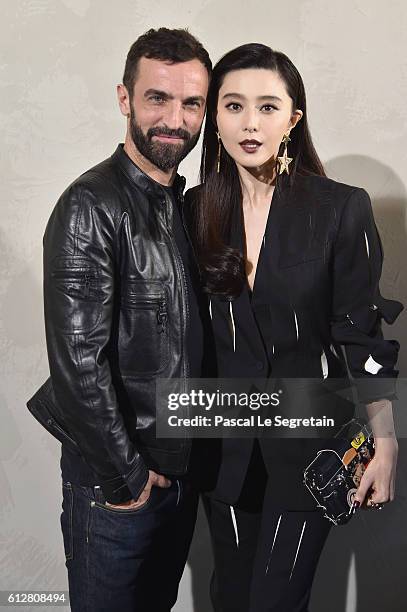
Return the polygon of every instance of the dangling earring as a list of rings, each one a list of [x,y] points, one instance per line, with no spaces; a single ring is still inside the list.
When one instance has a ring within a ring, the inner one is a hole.
[[[278,174],[282,174],[285,171],[288,175],[289,173],[289,165],[293,160],[293,158],[288,158],[287,143],[291,140],[289,136],[289,132],[283,135],[282,144],[283,142],[285,146],[282,157],[277,157],[277,159],[279,166],[278,170]]]
[[[221,172],[220,171],[221,153],[221,148],[222,148],[220,135],[218,131],[216,132],[218,139],[218,145],[217,164],[217,173]]]

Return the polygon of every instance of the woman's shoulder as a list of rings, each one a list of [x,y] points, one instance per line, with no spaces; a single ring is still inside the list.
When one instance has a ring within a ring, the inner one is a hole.
[[[345,204],[353,194],[359,197],[362,193],[366,193],[363,188],[345,183],[325,176],[311,175],[296,175],[293,187],[295,192],[303,196],[306,194],[312,197],[314,201],[323,204],[330,204],[340,206]]]
[[[187,220],[188,225],[191,227],[193,223],[193,219],[198,215],[198,209],[199,203],[198,196],[202,188],[202,184],[200,184],[190,188],[185,192],[184,197],[184,204],[183,208],[185,216]]]
[[[289,195],[290,200],[293,199],[302,204],[307,201],[311,205],[317,206],[328,205],[334,206],[338,210],[345,206],[350,199],[354,198],[369,201],[369,197],[366,191],[361,187],[342,182],[325,176],[313,175],[302,175],[296,174]],[[203,186],[203,184],[199,184],[188,189],[185,193],[185,201],[192,209]]]
[[[296,176],[293,187],[292,195],[288,198],[290,203],[294,203],[292,210],[304,207],[313,212],[316,216],[331,219],[337,229],[341,223],[346,227],[367,225],[371,223],[374,218],[371,200],[367,192],[364,188],[344,183],[324,176]]]
[[[202,188],[203,184],[199,184],[197,185],[187,189],[184,195],[184,199],[189,202],[191,202],[195,201]]]
[[[191,232],[193,231],[194,221],[198,215],[198,199],[197,197],[200,191],[201,185],[197,185],[186,190],[184,194],[183,212],[189,229]]]

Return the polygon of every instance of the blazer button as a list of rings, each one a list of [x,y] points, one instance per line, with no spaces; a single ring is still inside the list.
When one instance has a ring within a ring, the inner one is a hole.
[[[263,362],[259,361],[257,361],[256,364],[256,369],[258,370],[262,370],[264,366]]]

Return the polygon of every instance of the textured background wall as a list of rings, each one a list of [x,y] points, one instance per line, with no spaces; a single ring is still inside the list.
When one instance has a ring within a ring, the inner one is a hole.
[[[407,83],[407,5],[400,0],[345,0],[339,4],[322,0],[259,1],[227,0],[154,1],[60,0],[1,0],[0,120],[3,144],[0,154],[1,176],[0,324],[1,328],[0,449],[0,589],[65,589],[66,579],[58,515],[60,511],[59,445],[31,419],[25,408],[25,401],[48,374],[42,313],[41,239],[47,218],[59,194],[78,174],[110,154],[124,135],[125,123],[117,108],[115,86],[121,79],[126,53],[136,37],[151,26],[187,27],[204,42],[215,62],[226,50],[246,42],[263,42],[288,54],[302,73],[308,95],[309,117],[314,140],[331,177],[366,188],[371,196],[386,255],[381,293],[407,302],[407,277],[403,266],[406,256],[407,150],[405,146]],[[379,515],[365,513],[347,527],[334,530],[324,554],[315,585],[312,610],[322,612],[328,607],[335,612],[374,612],[384,609],[394,612],[405,610],[406,590],[400,567],[406,566],[406,541],[404,516],[406,510],[405,449],[402,441],[397,501]],[[206,612],[210,610],[206,593],[210,556],[207,532],[201,515],[188,567],[182,582],[177,612]],[[406,314],[402,314],[396,324],[384,332],[404,343],[400,361],[401,375],[407,372]],[[190,187],[197,181],[198,147],[181,167]]]

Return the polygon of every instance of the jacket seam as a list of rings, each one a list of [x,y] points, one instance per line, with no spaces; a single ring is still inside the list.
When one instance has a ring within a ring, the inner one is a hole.
[[[342,208],[339,220],[337,223],[336,234],[332,242],[333,250],[334,253],[335,251],[335,247],[340,235],[341,231],[341,226],[343,222],[344,215],[351,199],[353,195],[359,191],[359,187],[354,187],[346,199],[342,207]]]
[[[82,195],[83,194],[82,189],[79,194],[78,202],[79,206],[78,207],[78,211],[76,219],[74,234],[74,255],[77,255],[79,251],[78,243],[79,229],[80,220],[82,215],[82,208],[83,204]]]

